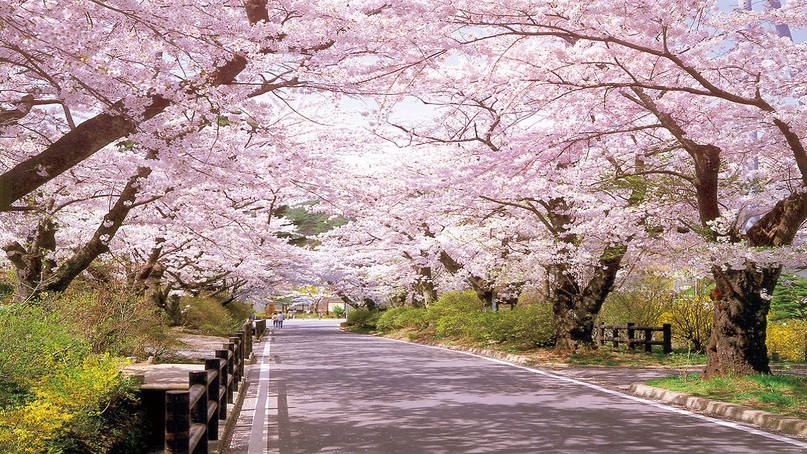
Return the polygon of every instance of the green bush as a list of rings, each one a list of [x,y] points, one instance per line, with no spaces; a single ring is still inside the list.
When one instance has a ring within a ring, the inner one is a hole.
[[[428,310],[421,308],[417,308],[410,306],[402,306],[400,307],[392,308],[382,312],[377,323],[377,329],[380,331],[390,331],[407,328],[409,329],[422,330],[429,326]]]
[[[120,374],[122,359],[91,353],[91,342],[81,337],[71,319],[56,311],[29,304],[0,306],[0,452],[41,453],[142,453],[143,425],[138,412],[131,382]]]
[[[440,298],[428,308],[429,319],[432,321],[436,335],[444,337],[457,337],[478,340],[482,340],[486,338],[484,305],[473,290],[444,293]]]
[[[501,342],[506,342],[522,344],[527,347],[547,346],[553,344],[554,340],[553,315],[551,304],[533,304],[525,306],[516,306],[513,310],[497,312],[489,318],[488,335],[489,339]]]
[[[90,349],[87,341],[71,333],[66,326],[62,324],[56,314],[42,307],[29,304],[24,305],[0,305],[0,378],[6,381],[19,383],[18,378],[23,377],[29,380],[35,380],[47,373],[58,363],[81,360]]]
[[[629,288],[611,292],[605,300],[597,318],[598,322],[603,322],[607,324],[624,324],[632,322],[642,326],[656,326],[667,305],[676,298],[672,285],[672,280],[648,275],[641,279],[634,282]]]
[[[334,305],[333,307],[332,314],[337,318],[341,318],[345,317],[346,311],[344,307],[345,306],[338,305]]]
[[[252,312],[251,307],[245,303],[237,301],[233,301],[224,306],[218,298],[208,297],[182,297],[180,304],[183,308],[183,326],[190,329],[197,330],[205,334],[214,335],[223,335],[238,330]]]
[[[354,309],[349,312],[346,323],[348,327],[355,327],[367,330],[377,330],[377,323],[381,314],[376,310],[371,311],[363,308]]]
[[[160,346],[171,342],[164,333],[166,325],[159,310],[151,306],[142,298],[133,295],[124,288],[95,288],[80,282],[70,287],[67,291],[48,300],[47,304],[59,317],[63,326],[79,338],[88,341],[91,351],[98,353],[107,353],[117,356],[131,356],[144,357],[155,350],[155,346]]]

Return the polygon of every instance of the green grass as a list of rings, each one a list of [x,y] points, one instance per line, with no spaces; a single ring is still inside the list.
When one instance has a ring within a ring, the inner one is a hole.
[[[666,354],[656,352],[648,353],[641,351],[615,350],[604,348],[597,349],[582,349],[574,353],[569,354],[565,362],[574,365],[634,366],[632,367],[657,366],[679,367],[703,364],[707,361],[705,355],[685,352],[674,352]]]
[[[807,377],[784,375],[760,375],[716,377],[708,380],[700,378],[698,373],[648,381],[648,385],[721,401],[740,404],[756,409],[794,416],[801,418],[807,418]]]

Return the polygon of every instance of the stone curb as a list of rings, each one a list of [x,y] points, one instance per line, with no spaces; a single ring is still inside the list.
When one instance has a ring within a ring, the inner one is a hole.
[[[703,412],[733,421],[749,423],[767,429],[802,438],[807,438],[807,421],[791,416],[786,416],[754,409],[737,404],[727,403],[654,387],[640,383],[635,383],[630,385],[628,392],[639,397],[653,399],[669,404],[683,407],[689,410]],[[534,361],[527,357],[494,350],[447,345],[434,342],[418,342],[405,339],[398,339],[406,342],[415,343],[451,350],[462,351],[506,361],[521,365],[534,365]]]
[[[789,435],[807,438],[807,421],[791,416],[786,416],[754,409],[737,404],[722,402],[650,386],[640,383],[631,384],[629,392],[637,396],[656,400],[695,411],[704,412],[730,420],[748,423]]]
[[[243,379],[239,383],[239,391],[235,392],[235,398],[233,404],[228,407],[228,411],[224,426],[219,435],[219,440],[215,441],[214,449],[210,451],[213,454],[227,452],[233,432],[242,408],[247,392],[246,392],[250,385],[246,378],[248,370],[254,360],[254,354],[250,355],[249,364],[245,364],[246,367]]]

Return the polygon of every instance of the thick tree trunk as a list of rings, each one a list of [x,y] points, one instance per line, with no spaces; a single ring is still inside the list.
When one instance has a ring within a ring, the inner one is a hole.
[[[589,346],[593,344],[594,323],[605,299],[612,288],[626,250],[626,246],[610,246],[604,251],[599,260],[600,264],[594,271],[593,275],[584,288],[569,274],[566,265],[554,265],[549,268],[551,290],[549,297],[553,304],[554,328],[556,339],[556,352],[561,353],[566,353],[581,346]]]
[[[47,254],[55,250],[55,234],[57,227],[51,219],[46,217],[39,222],[33,236],[28,238],[28,250],[18,242],[9,243],[3,247],[9,260],[13,265],[17,282],[13,302],[22,302],[36,297],[41,290],[43,281],[50,276],[55,265],[53,261],[47,258]]]
[[[770,373],[766,342],[767,315],[770,307],[770,299],[782,268],[778,267],[761,268],[748,261],[744,270],[724,270],[719,267],[713,267],[712,272],[717,286],[711,297],[715,300],[715,321],[707,348],[707,363],[704,374],[710,376],[730,374]],[[807,217],[807,194],[796,192],[781,200],[746,232],[749,247],[782,247],[791,244],[799,228]]]
[[[566,353],[583,345],[591,345],[593,341],[594,320],[596,313],[588,309],[580,298],[557,298],[553,303],[554,327],[555,331],[556,343],[555,347],[557,352],[562,353]]]
[[[703,374],[707,377],[728,374],[770,373],[769,361],[766,343],[767,316],[770,306],[770,298],[780,274],[781,268],[756,269],[750,262],[744,270],[723,270],[716,267],[712,270],[716,285],[711,295],[715,302],[714,324],[707,348],[707,364]]]
[[[418,278],[416,282],[415,287],[420,297],[420,298],[413,298],[413,304],[415,299],[422,304],[422,307],[428,307],[437,300],[437,293],[434,285],[431,267],[420,267],[418,270]]]

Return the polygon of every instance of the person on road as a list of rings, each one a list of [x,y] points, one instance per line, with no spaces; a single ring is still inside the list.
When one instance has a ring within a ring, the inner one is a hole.
[[[277,315],[277,326],[280,328],[284,327],[283,326],[284,315],[282,312]]]
[[[278,325],[277,318],[278,318],[277,314],[273,314],[272,317],[273,327],[275,327],[275,329]]]

